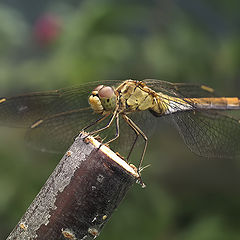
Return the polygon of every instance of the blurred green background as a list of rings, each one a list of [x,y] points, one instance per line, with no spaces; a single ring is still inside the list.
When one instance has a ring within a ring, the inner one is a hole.
[[[136,79],[153,78],[176,82],[204,83],[216,89],[219,95],[233,95],[240,96],[240,17],[239,12],[240,2],[229,0],[194,1],[186,0],[140,0],[136,1],[92,0],[71,0],[65,1],[57,0],[27,1],[5,0],[0,2],[0,97],[24,92],[54,89],[96,80],[109,79]],[[100,235],[99,239],[178,240],[240,240],[240,161],[221,159],[206,159],[198,157],[189,151],[174,129],[163,123],[161,131],[151,137],[144,164],[152,164],[142,174],[148,188],[142,189],[137,184],[133,187]],[[36,195],[56,165],[61,156],[50,155],[27,150],[24,144],[22,131],[0,127],[0,239],[5,239]]]

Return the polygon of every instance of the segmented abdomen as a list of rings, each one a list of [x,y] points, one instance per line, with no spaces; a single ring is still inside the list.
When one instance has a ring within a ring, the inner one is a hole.
[[[221,97],[217,98],[193,98],[185,99],[187,102],[192,103],[197,107],[203,109],[215,109],[217,110],[240,109],[240,99],[236,97]]]

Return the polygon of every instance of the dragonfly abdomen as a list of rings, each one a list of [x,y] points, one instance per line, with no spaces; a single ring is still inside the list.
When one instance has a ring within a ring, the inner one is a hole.
[[[161,96],[159,93],[159,97],[156,105],[152,108],[151,107],[151,112],[156,116],[166,115],[181,111],[193,110],[196,108],[202,109],[223,110],[233,110],[240,109],[240,99],[236,97],[231,97],[209,98],[178,98],[165,95],[161,94]]]
[[[189,102],[194,104],[197,108],[206,109],[224,110],[228,110],[240,109],[240,99],[236,97],[223,97],[219,98],[196,98],[186,99],[186,101],[190,101]]]

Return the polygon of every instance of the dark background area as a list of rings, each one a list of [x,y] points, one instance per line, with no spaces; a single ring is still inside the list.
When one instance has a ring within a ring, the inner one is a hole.
[[[137,79],[152,78],[175,82],[203,83],[216,89],[220,96],[240,96],[240,17],[239,12],[240,2],[236,1],[165,0],[161,1],[117,1],[77,0],[59,1],[4,0],[0,4],[0,96],[4,96],[33,91],[50,90],[96,80],[119,79]],[[238,240],[240,236],[240,159],[207,159],[198,157],[189,151],[175,129],[163,122],[158,131],[150,139],[150,143],[144,162],[152,165],[143,172],[143,178],[148,188],[142,189],[139,185],[134,186],[102,232],[99,239],[106,239],[197,240]],[[56,165],[61,156],[35,152],[24,145],[24,130],[0,127],[0,239],[5,239],[36,195]]]

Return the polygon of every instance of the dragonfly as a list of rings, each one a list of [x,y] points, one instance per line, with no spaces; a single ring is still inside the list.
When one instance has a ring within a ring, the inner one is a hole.
[[[216,97],[213,88],[203,85],[184,83],[171,83],[166,81],[151,79],[146,79],[141,81],[129,79],[122,81],[109,80],[89,83],[78,86],[51,91],[29,93],[16,96],[0,98],[0,124],[16,127],[23,127],[27,129],[26,140],[31,146],[43,151],[56,152],[65,152],[79,132],[89,130],[89,135],[104,134],[104,143],[129,148],[127,159],[128,160],[139,138],[143,139],[144,145],[138,167],[138,171],[141,170],[144,157],[147,148],[149,135],[153,130],[154,125],[159,123],[161,118],[173,122],[184,141],[191,151],[201,156],[211,158],[232,158],[240,155],[240,121],[229,114],[233,111],[240,109],[240,99],[236,97]]]

